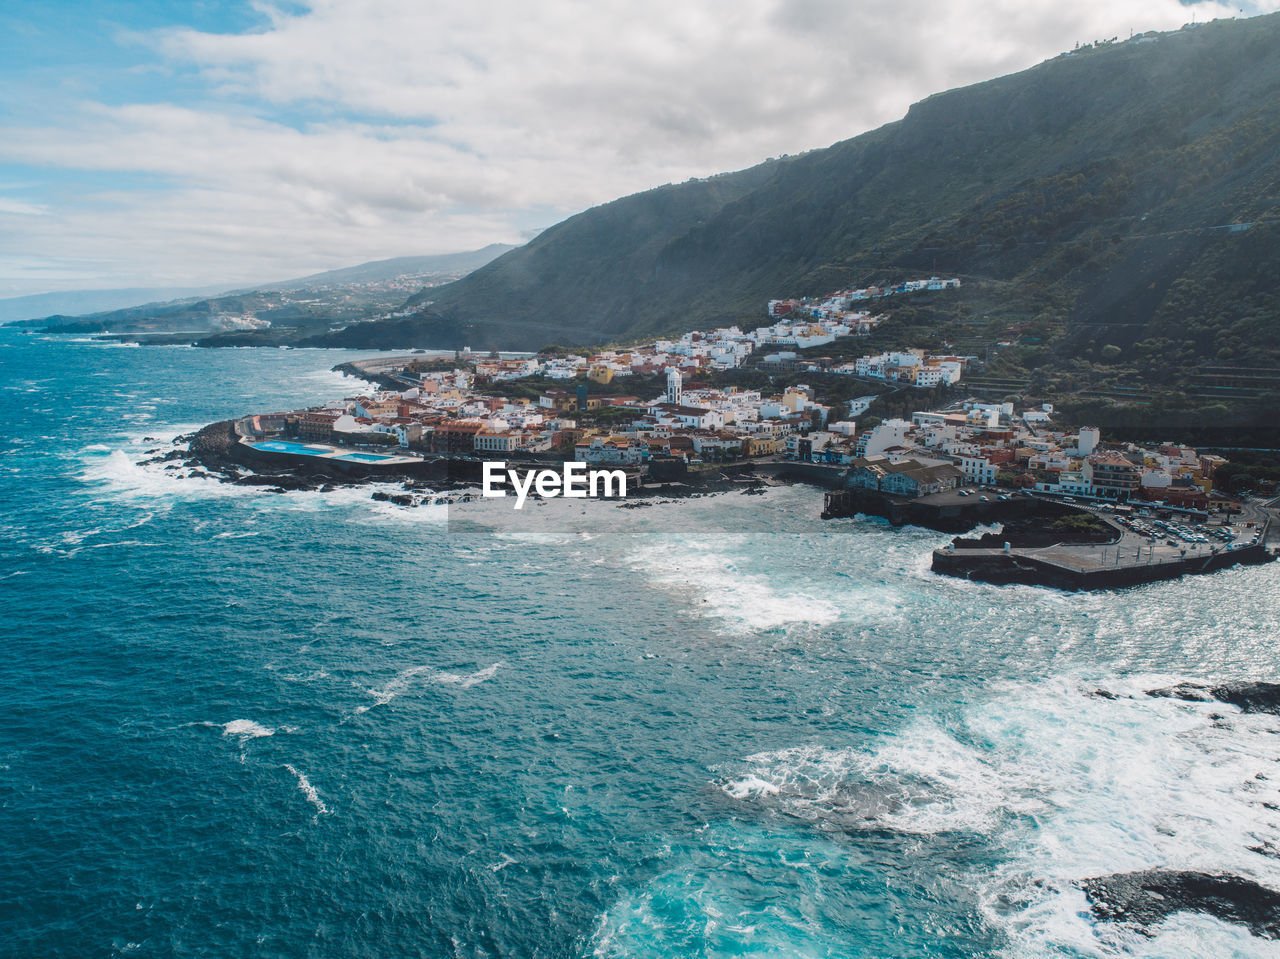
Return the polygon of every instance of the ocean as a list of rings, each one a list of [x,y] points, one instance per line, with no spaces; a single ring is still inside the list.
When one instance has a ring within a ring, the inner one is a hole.
[[[1230,872],[1280,889],[1280,718],[1144,694],[1179,681],[1279,679],[1280,566],[1248,567],[1110,594],[980,585],[932,575],[927,558],[946,536],[869,519],[820,521],[821,491],[802,486],[640,505],[554,500],[513,511],[510,499],[411,509],[371,500],[369,488],[282,494],[185,477],[145,458],[200,425],[239,414],[308,405],[360,392],[361,384],[328,371],[349,352],[129,347],[0,331],[0,381],[5,413],[0,462],[0,628],[4,665],[0,677],[0,955],[19,957],[624,957],[1250,957],[1278,955],[1278,944],[1200,913],[1174,915],[1150,935],[1091,916],[1079,879],[1150,867]]]

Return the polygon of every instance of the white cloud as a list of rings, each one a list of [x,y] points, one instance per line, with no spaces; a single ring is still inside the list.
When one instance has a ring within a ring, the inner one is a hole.
[[[150,39],[175,66],[194,70],[209,84],[211,108],[174,104],[88,105],[59,122],[7,132],[0,140],[0,158],[47,166],[127,171],[161,176],[174,187],[111,196],[23,221],[1,244],[114,264],[133,282],[216,282],[223,276],[268,277],[389,255],[462,249],[517,237],[540,215],[544,226],[559,216],[650,186],[750,165],[772,155],[818,148],[899,117],[910,103],[934,92],[1023,68],[1083,41],[1181,25],[1195,13],[1201,20],[1235,12],[1226,5],[1158,0],[763,0],[720,2],[601,0],[487,0],[434,4],[403,0],[317,0],[301,13],[271,12],[268,28],[247,35],[168,30]],[[26,211],[0,205],[5,228]]]
[[[44,216],[48,211],[44,206],[11,199],[0,196],[0,215],[29,216]]]

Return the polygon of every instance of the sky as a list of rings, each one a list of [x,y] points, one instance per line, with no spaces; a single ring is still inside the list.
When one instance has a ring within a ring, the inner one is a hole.
[[[768,158],[823,147],[901,117],[911,103],[936,92],[1010,73],[1094,40],[1280,9],[1280,0],[1256,0],[1246,5],[1170,0],[437,0],[317,0],[293,3],[135,0],[8,0],[0,6],[0,297],[78,288],[249,285],[392,256],[454,252],[523,239],[585,208],[654,186],[746,167]]]

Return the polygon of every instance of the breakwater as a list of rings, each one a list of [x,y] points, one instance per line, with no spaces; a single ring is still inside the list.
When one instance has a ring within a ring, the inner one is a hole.
[[[1105,562],[1107,554],[1099,548],[1083,553],[1079,549],[1069,555],[1047,551],[982,549],[934,550],[931,568],[934,572],[998,585],[1015,583],[1046,586],[1071,591],[1116,589],[1189,575],[1203,574],[1244,564],[1252,565],[1268,562],[1273,558],[1262,543],[1200,556],[1185,557],[1159,562],[1122,561]]]

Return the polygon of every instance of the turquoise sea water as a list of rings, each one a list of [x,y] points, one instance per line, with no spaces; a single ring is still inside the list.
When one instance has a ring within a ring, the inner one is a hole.
[[[1141,691],[1186,678],[1280,679],[1276,564],[1095,596],[977,585],[932,576],[927,553],[945,537],[868,520],[819,521],[820,492],[802,487],[625,508],[611,502],[552,501],[515,511],[503,500],[412,510],[370,500],[368,490],[280,494],[186,478],[138,462],[175,435],[218,418],[337,398],[359,388],[327,370],[349,353],[128,348],[0,332],[0,382],[6,419],[0,461],[0,837],[0,954],[7,956],[840,956],[1271,956],[1277,945],[1205,916],[1177,916],[1151,938],[1091,919],[1074,879],[1151,866],[1233,871],[1280,889],[1280,860],[1251,850],[1280,842],[1280,721],[1227,707],[1148,698]]]

